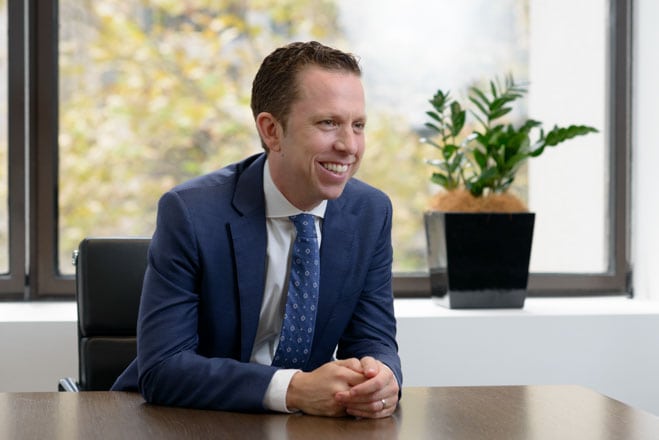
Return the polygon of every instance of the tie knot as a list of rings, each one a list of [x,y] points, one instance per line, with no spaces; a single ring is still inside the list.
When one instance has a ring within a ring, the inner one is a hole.
[[[316,238],[316,233],[315,226],[314,215],[310,214],[300,214],[289,217],[294,224],[296,228],[298,236],[303,237],[312,238]]]

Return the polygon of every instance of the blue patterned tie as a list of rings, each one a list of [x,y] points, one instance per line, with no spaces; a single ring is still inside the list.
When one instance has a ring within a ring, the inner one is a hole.
[[[297,233],[292,253],[290,279],[283,323],[278,347],[271,365],[287,368],[303,368],[309,357],[314,333],[319,287],[319,249],[314,220],[314,216],[309,214],[302,214],[289,217],[296,227]]]

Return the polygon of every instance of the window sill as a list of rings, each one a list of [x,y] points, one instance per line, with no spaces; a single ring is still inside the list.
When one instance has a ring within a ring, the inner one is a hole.
[[[0,303],[0,323],[17,322],[73,322],[77,321],[77,310],[75,301],[39,302],[34,301],[30,302],[8,302]]]
[[[434,318],[438,317],[455,318],[478,317],[495,317],[499,316],[510,317],[554,316],[633,315],[659,315],[659,301],[641,300],[624,297],[616,297],[606,296],[602,297],[556,298],[527,298],[523,309],[450,309],[440,305],[434,299],[395,299],[395,313],[398,318]]]
[[[449,309],[440,305],[434,299],[395,299],[395,313],[397,318],[435,318],[439,317],[452,318],[485,317],[581,316],[605,315],[659,315],[659,301],[644,300],[607,296],[603,297],[571,298],[528,298],[523,309]],[[77,318],[76,304],[72,301],[59,301],[55,302],[10,302],[0,303],[0,322],[75,322]]]

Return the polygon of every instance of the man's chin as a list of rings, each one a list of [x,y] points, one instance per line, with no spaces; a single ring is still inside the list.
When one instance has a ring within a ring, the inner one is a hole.
[[[345,184],[344,184],[339,187],[334,187],[330,189],[323,191],[323,198],[326,200],[333,200],[339,198],[342,194],[345,188]]]

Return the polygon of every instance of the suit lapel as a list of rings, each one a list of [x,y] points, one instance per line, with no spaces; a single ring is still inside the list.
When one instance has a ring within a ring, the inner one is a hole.
[[[238,292],[241,321],[241,360],[245,362],[249,361],[257,331],[265,281],[267,235],[265,220],[265,209],[263,189],[263,166],[265,159],[264,155],[252,164],[241,174],[237,183],[233,202],[235,207],[243,216],[229,224],[233,245],[237,287]]]
[[[355,225],[357,219],[354,214],[343,209],[344,205],[342,197],[336,200],[329,200],[323,222],[320,256],[321,265],[319,303],[318,308],[316,336],[319,336],[327,323],[337,302],[344,291],[348,275],[349,265],[345,262],[350,262],[354,257],[352,247],[355,242],[354,235],[357,229]]]
[[[236,209],[243,216],[229,224],[236,266],[236,274],[241,320],[241,360],[245,362],[249,361],[257,331],[265,281],[267,235],[265,219],[265,206],[263,190],[263,167],[265,160],[264,154],[246,168],[237,181],[233,204]],[[345,289],[345,285],[352,281],[347,279],[350,266],[345,262],[350,262],[354,257],[353,248],[358,219],[356,215],[344,209],[345,194],[338,199],[328,201],[322,229],[320,290],[318,307],[316,337],[320,336],[328,322],[336,305]]]

